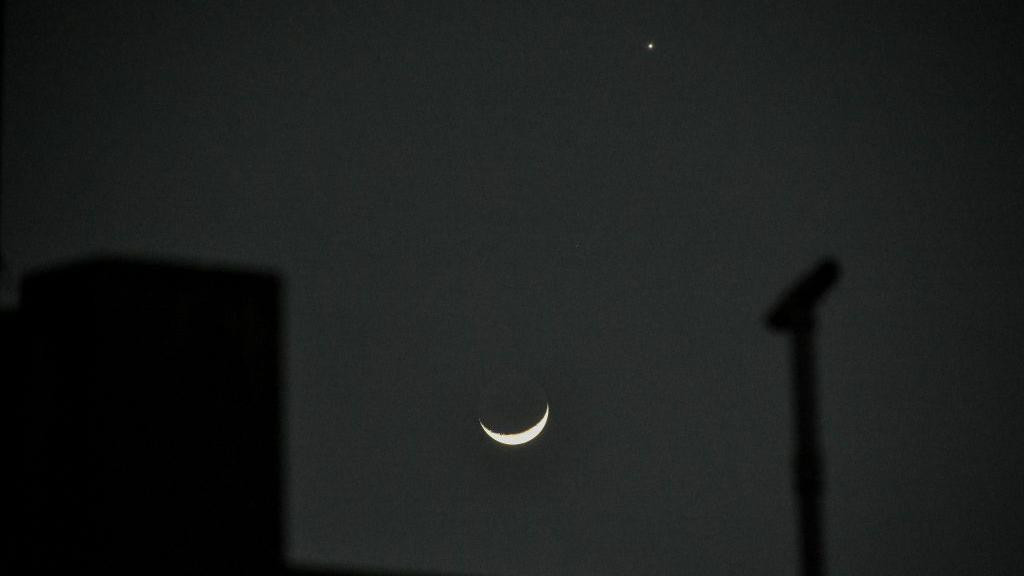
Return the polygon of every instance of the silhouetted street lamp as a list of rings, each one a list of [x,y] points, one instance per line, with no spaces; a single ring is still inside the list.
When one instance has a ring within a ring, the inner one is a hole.
[[[825,572],[823,540],[823,528],[820,509],[820,501],[824,486],[818,431],[817,405],[813,345],[815,318],[815,306],[839,278],[839,266],[834,260],[826,259],[788,290],[770,311],[767,320],[768,327],[775,331],[786,331],[792,334],[794,403],[796,453],[794,462],[795,488],[798,500],[801,536],[802,567],[804,576],[822,576]]]

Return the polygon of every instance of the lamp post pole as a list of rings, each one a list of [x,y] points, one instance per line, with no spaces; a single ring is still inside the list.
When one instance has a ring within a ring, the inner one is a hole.
[[[834,260],[824,260],[786,292],[769,313],[767,323],[771,330],[790,333],[792,348],[793,394],[795,429],[794,487],[797,496],[800,531],[802,572],[803,576],[823,576],[825,572],[821,500],[824,489],[823,470],[818,424],[817,390],[814,357],[815,306],[839,277],[839,266]]]

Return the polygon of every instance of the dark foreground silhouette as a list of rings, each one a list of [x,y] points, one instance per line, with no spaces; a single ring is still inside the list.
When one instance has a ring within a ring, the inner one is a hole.
[[[3,316],[8,397],[15,409],[9,410],[16,478],[10,485],[8,526],[15,528],[6,573],[76,573],[97,571],[102,574],[386,574],[394,571],[311,569],[287,566],[283,556],[282,507],[282,454],[280,280],[270,273],[137,261],[98,259],[31,273],[23,284],[21,309]]]
[[[818,437],[817,392],[814,364],[815,307],[839,278],[839,264],[833,260],[826,258],[785,292],[769,313],[767,323],[770,329],[790,333],[792,340],[793,392],[795,431],[794,485],[797,495],[800,532],[802,573],[806,576],[823,576],[825,572],[825,555],[823,545],[823,524],[820,505],[824,487],[820,443]]]
[[[107,572],[227,573],[272,573],[282,568],[280,367],[279,362],[279,281],[271,274],[113,260],[96,260],[34,273],[23,282],[21,314],[24,346],[21,469],[25,473],[22,565],[33,572],[93,568]]]

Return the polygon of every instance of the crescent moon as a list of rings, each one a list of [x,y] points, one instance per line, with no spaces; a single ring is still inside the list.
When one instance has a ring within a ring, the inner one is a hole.
[[[486,434],[494,440],[499,443],[507,445],[519,445],[524,444],[536,438],[542,431],[546,425],[549,414],[549,405],[546,404],[544,414],[540,420],[536,424],[525,430],[517,433],[505,434],[492,431],[485,426],[482,421],[479,421],[481,427]]]

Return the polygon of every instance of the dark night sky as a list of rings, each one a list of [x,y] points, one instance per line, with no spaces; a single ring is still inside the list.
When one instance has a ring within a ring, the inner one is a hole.
[[[827,473],[827,546],[833,574],[1012,574],[1024,564],[1024,233],[1024,48],[1012,3],[722,3],[611,4],[382,2],[26,2],[7,2],[3,150],[3,247],[17,273],[99,252],[271,267],[287,277],[288,553],[297,562],[525,575],[794,573],[797,561],[790,473],[791,434],[787,340],[763,329],[763,313],[785,286],[824,253],[838,256],[846,274],[821,311],[820,367]],[[514,371],[541,385],[552,405],[549,428],[537,442],[514,452],[498,449],[476,427],[479,388]]]

